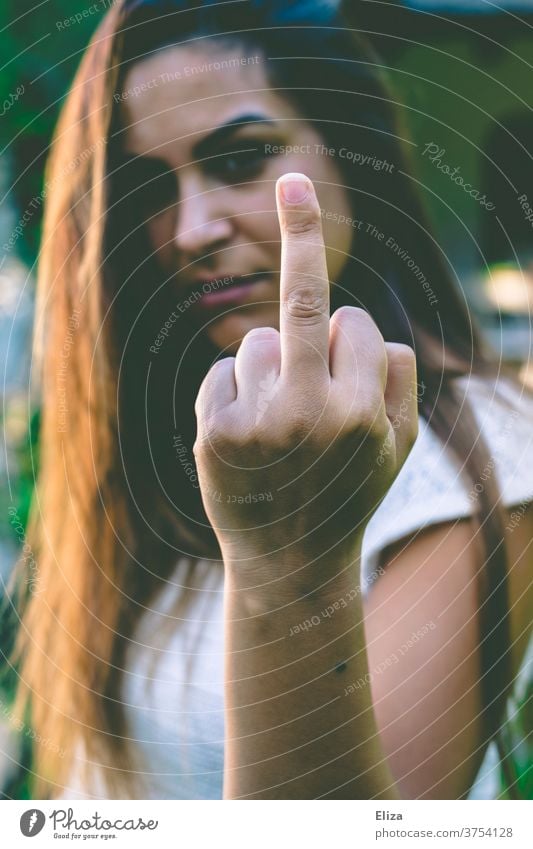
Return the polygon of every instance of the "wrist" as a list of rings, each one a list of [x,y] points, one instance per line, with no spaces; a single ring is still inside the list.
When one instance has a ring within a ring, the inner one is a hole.
[[[360,551],[365,527],[357,527],[341,537],[339,529],[328,525],[316,526],[313,531],[299,534],[295,528],[291,534],[284,531],[280,532],[276,525],[262,530],[259,534],[253,530],[247,531],[239,530],[229,535],[225,530],[223,535],[217,534],[224,562],[231,564],[233,570],[245,569],[268,572],[273,563],[277,569],[285,566],[290,569],[297,568],[318,560],[353,557]]]
[[[235,559],[230,553],[223,554],[226,591],[231,599],[251,609],[257,610],[296,604],[312,608],[332,603],[347,594],[361,596],[361,554],[362,540],[357,538],[351,540],[349,545],[339,544],[324,553],[310,552],[299,545],[284,548],[276,552],[268,553],[254,551],[246,558]]]

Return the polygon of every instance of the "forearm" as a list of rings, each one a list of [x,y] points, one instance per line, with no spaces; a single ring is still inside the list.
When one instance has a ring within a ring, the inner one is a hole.
[[[368,674],[360,580],[360,546],[351,565],[339,568],[339,555],[329,555],[298,573],[299,577],[288,576],[282,581],[251,589],[264,565],[264,576],[280,574],[280,559],[254,566],[251,572],[226,562],[225,615],[225,705],[226,733],[224,798],[275,798],[396,799],[398,794],[381,746],[369,686],[349,687]],[[327,575],[339,574],[324,587],[319,587]],[[305,578],[306,572],[318,577]]]

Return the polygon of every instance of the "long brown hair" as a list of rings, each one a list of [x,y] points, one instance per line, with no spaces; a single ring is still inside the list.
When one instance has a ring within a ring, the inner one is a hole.
[[[103,764],[111,795],[131,792],[136,764],[121,697],[126,651],[140,617],[182,557],[190,567],[181,598],[186,608],[198,558],[220,558],[216,540],[203,510],[199,491],[177,467],[173,454],[176,438],[191,457],[195,430],[193,401],[201,379],[217,354],[189,320],[173,331],[155,357],[149,349],[175,300],[151,254],[134,186],[128,186],[120,154],[122,131],[117,96],[130,63],[167,44],[222,37],[253,46],[269,57],[268,76],[320,130],[330,145],[366,151],[395,164],[392,174],[344,165],[346,188],[360,212],[382,232],[394,235],[404,254],[385,250],[369,235],[357,233],[357,252],[348,258],[346,273],[332,291],[333,310],[343,302],[366,306],[387,339],[406,342],[416,351],[419,380],[425,386],[419,410],[461,463],[470,486],[478,482],[489,458],[469,406],[456,393],[453,378],[471,373],[497,376],[453,279],[449,263],[432,236],[411,174],[402,118],[371,49],[350,28],[342,12],[316,2],[286,5],[273,1],[245,3],[122,2],[112,5],[85,53],[58,123],[46,175],[48,191],[39,268],[35,347],[40,356],[42,392],[41,462],[28,533],[38,564],[40,593],[29,592],[22,561],[15,577],[20,626],[13,659],[19,671],[17,706],[21,716],[29,706],[38,741],[56,741],[67,756],[60,757],[55,746],[35,743],[33,771],[35,796],[57,796],[73,765],[78,739],[82,741],[88,760]],[[510,648],[504,533],[497,483],[493,475],[481,488],[476,506],[484,547],[479,566],[480,649],[487,738],[497,729],[509,684]],[[434,301],[416,278],[414,267],[427,275]]]

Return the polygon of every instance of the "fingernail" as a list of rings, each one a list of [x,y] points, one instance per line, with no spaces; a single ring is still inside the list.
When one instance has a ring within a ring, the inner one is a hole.
[[[281,190],[285,201],[295,204],[304,201],[308,194],[308,180],[304,177],[291,176],[291,177],[281,182]]]

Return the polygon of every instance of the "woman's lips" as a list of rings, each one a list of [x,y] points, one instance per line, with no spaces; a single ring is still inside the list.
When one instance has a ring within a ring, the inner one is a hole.
[[[270,283],[270,275],[266,274],[249,275],[219,278],[199,284],[195,292],[197,296],[193,305],[195,309],[202,311],[214,311],[221,307],[234,306],[248,302],[251,295],[255,298],[261,291],[257,289],[261,284]]]

